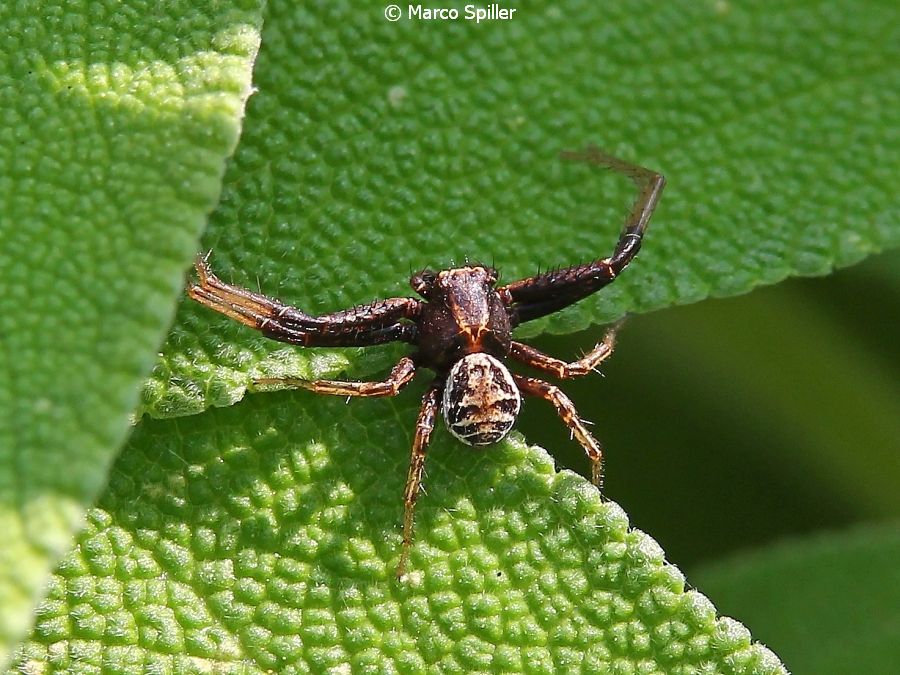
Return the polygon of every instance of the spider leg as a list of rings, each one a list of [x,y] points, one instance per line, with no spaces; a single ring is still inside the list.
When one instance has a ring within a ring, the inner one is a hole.
[[[254,385],[266,387],[279,384],[282,388],[301,388],[310,390],[320,394],[343,396],[368,397],[388,397],[397,395],[413,378],[416,367],[412,359],[404,356],[394,367],[386,380],[375,382],[355,382],[324,380],[308,380],[296,378],[262,378],[254,380]]]
[[[611,156],[590,145],[582,152],[562,152],[562,158],[587,162],[611,169],[627,176],[637,185],[639,192],[614,251],[610,257],[601,258],[589,263],[551,271],[511,283],[497,289],[501,296],[508,304],[512,304],[512,317],[514,324],[530,321],[568,306],[590,295],[614,280],[637,254],[641,246],[642,238],[665,185],[665,178],[658,173]]]
[[[592,483],[600,489],[602,482],[602,465],[603,451],[600,444],[587,429],[584,422],[579,416],[572,401],[556,386],[538,379],[513,374],[514,380],[522,392],[545,399],[554,405],[560,417],[570,430],[572,434],[583,447],[592,465]]]
[[[612,354],[615,345],[616,335],[623,322],[619,321],[607,330],[602,340],[588,353],[578,360],[571,362],[567,362],[550,356],[528,345],[515,341],[511,341],[510,357],[520,362],[564,379],[587,375]]]
[[[413,539],[414,513],[415,504],[419,494],[423,473],[427,447],[434,427],[436,414],[440,401],[440,394],[444,383],[437,378],[432,384],[424,396],[417,420],[404,496],[404,508],[403,537],[401,553],[396,572],[398,580],[404,576]]]
[[[320,316],[311,316],[300,310],[258,293],[222,282],[211,270],[205,257],[198,257],[195,264],[199,282],[189,284],[187,294],[196,301],[214,310],[261,332],[268,337],[279,341],[308,346],[364,346],[399,340],[410,342],[415,339],[416,330],[414,324],[402,321],[414,319],[418,314],[420,302],[412,298],[391,298]]]

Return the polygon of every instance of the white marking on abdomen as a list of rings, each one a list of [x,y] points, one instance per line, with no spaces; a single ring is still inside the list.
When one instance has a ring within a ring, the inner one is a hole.
[[[467,355],[455,364],[448,375],[442,398],[442,413],[448,428],[453,435],[468,445],[485,445],[495,443],[503,439],[510,431],[520,410],[521,398],[517,387],[510,373],[500,361],[491,355],[479,352]]]

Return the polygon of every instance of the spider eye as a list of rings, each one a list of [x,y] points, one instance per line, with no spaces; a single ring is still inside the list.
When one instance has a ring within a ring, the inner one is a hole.
[[[410,284],[415,291],[423,297],[428,297],[433,287],[436,280],[436,274],[431,270],[425,269],[413,275],[410,279]]]

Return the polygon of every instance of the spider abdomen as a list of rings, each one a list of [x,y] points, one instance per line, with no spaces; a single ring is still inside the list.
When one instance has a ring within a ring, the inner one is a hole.
[[[509,371],[497,358],[482,352],[465,355],[450,370],[444,389],[442,401],[442,412],[447,427],[454,436],[468,445],[479,446],[495,443],[503,439],[510,431],[520,410],[521,400],[518,389]]]

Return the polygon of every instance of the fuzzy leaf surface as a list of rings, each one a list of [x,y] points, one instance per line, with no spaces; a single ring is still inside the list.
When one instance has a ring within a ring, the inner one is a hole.
[[[486,23],[384,19],[382,6],[340,1],[315,4],[272,0],[255,78],[260,93],[251,100],[241,146],[226,176],[223,200],[204,241],[223,279],[265,292],[315,315],[409,291],[409,271],[472,260],[495,263],[507,280],[610,254],[634,194],[628,179],[587,166],[561,162],[558,153],[592,144],[665,174],[669,182],[639,257],[629,270],[603,292],[522,331],[569,332],[630,313],[738,293],[794,275],[822,274],[900,242],[896,186],[900,180],[900,69],[900,7],[887,0],[826,3],[598,2],[524,3],[511,20]],[[161,362],[144,393],[144,410],[155,416],[183,415],[239,400],[252,376],[280,371],[306,377],[372,373],[390,363],[391,349],[326,351],[288,349],[211,312],[185,303]]]
[[[663,550],[646,534],[629,528],[625,513],[577,475],[557,472],[547,453],[514,438],[486,452],[472,453],[440,430],[429,456],[427,493],[419,500],[416,541],[406,581],[395,580],[410,427],[417,405],[417,392],[407,392],[401,399],[357,402],[287,392],[251,397],[237,405],[185,419],[147,421],[141,424],[113,469],[111,482],[74,550],[63,560],[39,609],[35,632],[18,657],[19,668],[39,664],[66,672],[309,673],[340,672],[462,673],[481,672],[550,673],[563,671],[768,674],[785,673],[777,658],[735,621],[717,617],[712,603],[696,591],[686,591],[682,574],[665,562]]]
[[[235,147],[259,37],[260,9],[258,0],[102,3],[82,1],[23,2],[0,3],[0,325],[0,665],[7,662],[11,647],[31,626],[33,603],[105,481],[110,461],[125,439],[141,383],[150,371],[181,291],[183,274],[207,215],[218,199],[225,158]]]

